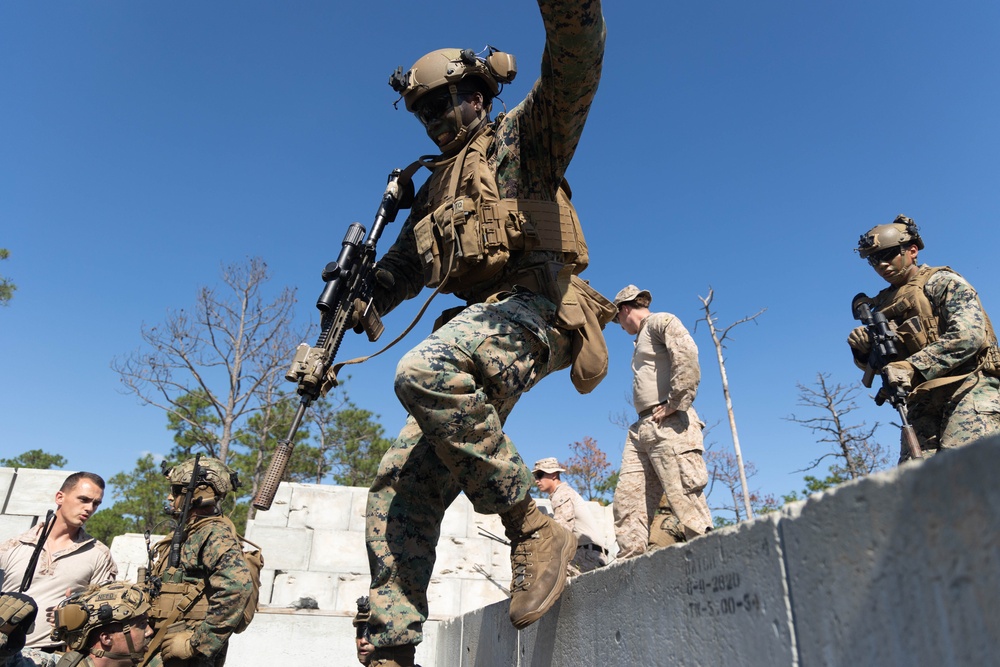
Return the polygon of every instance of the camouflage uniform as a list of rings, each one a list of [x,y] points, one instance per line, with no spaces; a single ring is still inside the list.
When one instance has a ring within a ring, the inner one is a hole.
[[[954,448],[1000,432],[1000,378],[977,369],[980,361],[980,352],[990,346],[988,320],[975,290],[964,278],[944,266],[929,277],[924,287],[924,291],[938,320],[937,338],[906,358],[927,381],[954,376],[968,375],[962,380],[925,391],[918,385],[907,400],[908,414],[926,458],[943,449]],[[891,286],[880,292],[873,300],[875,308],[880,310],[892,302],[900,286]],[[901,445],[900,462],[909,459],[909,450]],[[920,270],[927,271],[925,264]]]
[[[160,654],[163,624],[169,620],[162,617],[161,607],[155,602],[150,615],[156,634],[151,642],[143,664],[153,667],[221,667],[225,661],[229,639],[243,618],[243,612],[251,596],[252,588],[251,574],[243,555],[243,550],[232,526],[227,519],[217,516],[194,517],[189,523],[188,533],[181,547],[180,566],[185,575],[185,581],[197,584],[204,582],[205,589],[190,615],[180,617],[187,629],[194,632],[191,641],[196,656],[188,660],[164,660]],[[156,544],[157,558],[152,569],[152,576],[163,576],[168,567],[170,537]],[[204,614],[203,621],[189,617]]]
[[[520,272],[561,259],[546,252],[513,252],[502,273],[488,284],[462,285],[453,291],[471,304],[402,358],[396,371],[395,392],[410,416],[401,433],[383,459],[368,498],[366,538],[372,576],[370,631],[375,646],[414,645],[422,640],[421,628],[428,615],[426,592],[435,560],[435,551],[444,511],[463,490],[479,513],[501,513],[527,497],[532,479],[528,469],[502,427],[519,397],[550,372],[570,364],[570,334],[555,324],[556,306],[548,298],[518,286]],[[547,34],[540,79],[523,102],[495,121],[495,138],[485,154],[502,198],[531,198],[553,201],[580,136],[600,76],[605,27],[598,1],[582,4],[568,0],[538,0]],[[414,225],[436,207],[425,184],[416,195],[412,211],[394,244],[378,264],[394,275],[394,287],[377,287],[375,305],[383,313],[422,291],[424,276],[414,239]]]
[[[700,379],[697,348],[688,331],[676,317],[668,313],[651,313],[644,319],[637,335],[632,365],[635,373],[634,404],[639,411],[639,420],[630,426],[623,454],[620,474],[613,505],[619,558],[630,557],[646,552],[650,537],[650,525],[664,496],[688,538],[703,534],[712,527],[712,519],[703,491],[708,481],[702,438],[703,425],[692,406]],[[652,416],[653,408],[661,404],[670,412],[659,424]]]

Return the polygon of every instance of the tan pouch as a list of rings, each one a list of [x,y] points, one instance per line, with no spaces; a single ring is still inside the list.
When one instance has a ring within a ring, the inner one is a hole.
[[[559,306],[557,320],[562,327],[572,330],[571,355],[571,381],[579,393],[586,394],[593,390],[607,374],[608,366],[608,351],[603,332],[604,327],[615,315],[617,311],[613,304],[578,276],[572,275],[569,288]]]

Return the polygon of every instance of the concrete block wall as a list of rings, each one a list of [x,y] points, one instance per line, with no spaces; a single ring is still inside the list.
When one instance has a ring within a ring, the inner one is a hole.
[[[370,576],[364,541],[364,518],[367,495],[366,488],[303,484],[281,484],[271,510],[259,513],[248,525],[247,538],[261,546],[265,559],[265,569],[262,575],[262,599],[275,607],[286,607],[302,597],[313,597],[322,611],[354,615],[357,597],[367,594]],[[432,619],[449,618],[505,598],[510,579],[509,548],[479,534],[480,527],[502,537],[503,529],[497,517],[476,514],[463,494],[446,512],[437,551],[438,555],[428,594]],[[494,584],[478,570],[477,566],[494,579]]]
[[[44,470],[25,468],[0,468],[0,542],[17,536],[26,531],[44,518],[48,510],[55,510],[54,496],[64,481],[74,471],[58,470]]]
[[[536,624],[517,634],[507,620],[507,604],[495,604],[437,626],[435,654],[421,664],[454,667],[578,667],[616,665],[855,667],[872,665],[963,666],[998,664],[1000,652],[1000,614],[996,613],[1000,584],[1000,489],[994,474],[1000,467],[1000,438],[994,438],[836,488],[750,522],[715,532],[685,545],[664,549],[573,579],[556,607]]]

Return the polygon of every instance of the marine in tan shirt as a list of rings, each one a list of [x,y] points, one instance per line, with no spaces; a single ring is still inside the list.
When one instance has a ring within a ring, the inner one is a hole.
[[[602,567],[608,563],[608,551],[602,531],[587,503],[578,492],[560,478],[560,474],[566,470],[554,456],[537,461],[532,470],[535,482],[540,491],[549,495],[555,521],[576,535],[578,544],[576,554],[568,567],[568,575],[575,576]]]
[[[697,345],[679,319],[671,313],[650,313],[651,293],[629,284],[616,295],[614,303],[618,310],[616,320],[628,334],[635,336],[635,350],[632,358],[634,406],[638,413],[638,420],[630,426],[623,453],[622,464],[614,499],[615,530],[621,559],[646,552],[650,543],[650,525],[663,497],[682,528],[686,540],[711,531],[712,519],[703,491],[708,481],[702,436],[703,425],[692,406],[700,379]]]

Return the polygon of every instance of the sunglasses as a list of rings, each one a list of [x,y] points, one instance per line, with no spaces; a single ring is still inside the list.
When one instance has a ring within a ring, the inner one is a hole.
[[[535,480],[540,480],[545,477],[545,473],[541,472],[536,472],[532,474],[534,475]]]
[[[902,251],[902,246],[898,246],[874,252],[866,258],[871,267],[876,267],[883,263],[891,263]]]
[[[431,97],[421,103],[414,109],[414,113],[421,122],[426,125],[441,117],[451,109],[452,105],[452,98],[450,92],[445,92]]]

